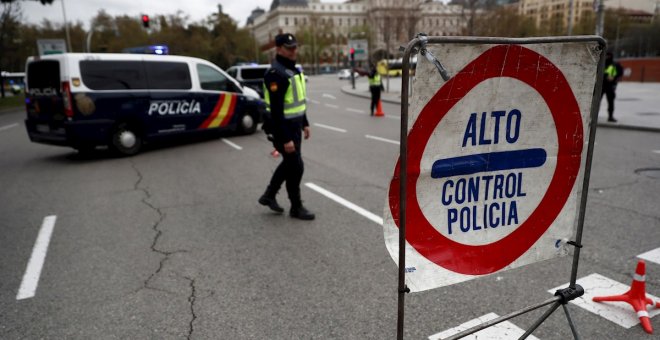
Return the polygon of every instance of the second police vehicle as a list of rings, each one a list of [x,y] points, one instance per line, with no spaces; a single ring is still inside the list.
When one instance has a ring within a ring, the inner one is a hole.
[[[191,57],[162,55],[86,53],[67,53],[28,58],[26,66],[26,102],[27,116],[25,123],[30,140],[37,143],[67,146],[83,151],[91,150],[100,145],[105,145],[122,155],[132,155],[139,152],[144,143],[157,138],[209,131],[221,131],[228,130],[248,134],[253,133],[265,112],[265,105],[254,90],[243,86],[217,66],[205,60]]]

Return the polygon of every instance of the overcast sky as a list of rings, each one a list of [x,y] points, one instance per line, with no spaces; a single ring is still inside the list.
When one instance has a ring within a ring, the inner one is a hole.
[[[103,9],[109,14],[113,16],[126,14],[138,18],[143,13],[152,16],[159,14],[173,14],[180,10],[189,16],[189,22],[198,21],[217,11],[217,5],[221,4],[224,12],[238,22],[241,27],[245,25],[246,19],[257,6],[268,11],[273,0],[56,0],[50,5],[41,5],[40,1],[28,0],[17,1],[22,8],[24,21],[38,25],[45,17],[56,23],[63,23],[62,1],[64,1],[65,12],[67,19],[70,23],[81,21],[87,29],[92,17],[96,16],[99,10]],[[338,0],[322,2],[344,2]]]

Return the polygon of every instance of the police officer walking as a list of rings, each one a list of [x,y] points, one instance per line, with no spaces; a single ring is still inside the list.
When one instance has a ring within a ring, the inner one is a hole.
[[[602,86],[602,94],[606,94],[605,95],[607,99],[608,109],[608,122],[617,122],[613,115],[614,113],[614,102],[616,95],[616,89],[618,82],[623,75],[623,69],[621,65],[613,60],[613,55],[610,51],[606,55],[603,83]]]
[[[303,73],[295,67],[295,63],[297,55],[297,41],[292,34],[286,33],[275,36],[275,42],[277,55],[264,77],[264,92],[265,102],[271,116],[268,122],[267,133],[272,135],[273,144],[282,156],[282,161],[276,169],[264,194],[259,198],[258,202],[281,214],[284,210],[276,200],[276,195],[284,182],[286,182],[286,188],[291,205],[289,216],[304,220],[313,220],[316,216],[303,206],[300,193],[300,185],[304,169],[301,153],[301,146],[302,136],[307,140],[310,136],[310,129],[306,114],[306,86]]]

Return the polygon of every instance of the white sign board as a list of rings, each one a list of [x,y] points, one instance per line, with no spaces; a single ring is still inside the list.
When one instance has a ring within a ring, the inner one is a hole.
[[[38,39],[37,42],[39,55],[55,54],[66,53],[67,51],[66,44],[65,40],[61,39]]]
[[[518,45],[448,44],[427,46],[447,70],[452,78],[445,82],[435,67],[424,58],[419,58],[409,113],[406,230],[406,285],[414,292],[448,285],[567,254],[567,241],[574,239],[588,145],[590,113],[601,50],[596,42]],[[386,245],[393,259],[398,263],[399,177],[397,162],[384,214],[384,229]]]
[[[354,50],[354,56],[356,61],[364,61],[368,60],[368,40],[364,39],[353,39],[348,41],[349,52],[352,47]]]

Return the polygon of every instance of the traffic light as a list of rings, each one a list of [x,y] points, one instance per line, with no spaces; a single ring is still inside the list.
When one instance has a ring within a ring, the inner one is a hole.
[[[355,57],[354,53],[355,55],[355,50],[354,48],[350,48],[350,60],[353,61],[355,60],[354,56]]]
[[[150,20],[148,15],[144,15],[144,13],[141,17],[142,23],[144,28],[149,28]]]

